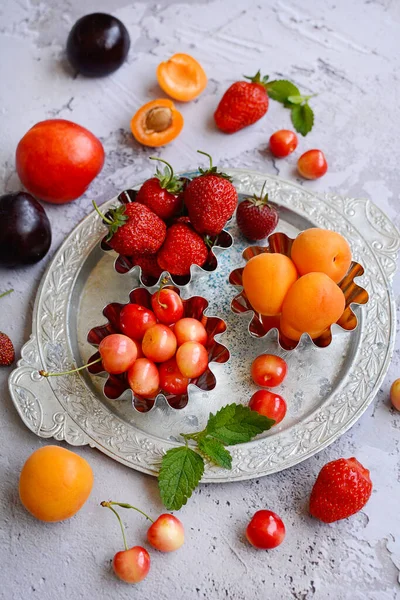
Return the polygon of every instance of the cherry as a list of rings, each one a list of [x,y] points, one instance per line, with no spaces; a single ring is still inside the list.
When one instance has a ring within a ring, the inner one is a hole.
[[[394,408],[400,411],[400,379],[396,379],[391,386],[390,391],[390,396],[391,402]]]
[[[269,142],[270,150],[274,156],[280,158],[285,157],[292,153],[296,148],[298,144],[298,140],[297,136],[293,131],[287,130],[280,130],[271,135]]]
[[[140,358],[144,357],[144,355],[142,349],[142,345],[139,340],[132,339],[132,340],[136,347],[137,351],[137,357],[135,358]]]
[[[99,345],[99,350],[104,368],[109,374],[120,374],[128,370],[131,365],[135,362],[137,355],[137,351],[136,346],[130,338],[125,335],[119,334],[111,334],[102,339]]]
[[[119,521],[124,539],[125,547],[127,548],[124,529],[119,515],[113,506],[118,506],[122,508],[135,510],[141,514],[153,524],[148,528],[147,536],[148,542],[156,549],[162,552],[170,552],[178,549],[184,544],[184,528],[182,522],[174,516],[168,513],[161,514],[155,521],[148,516],[145,512],[134,506],[129,504],[110,501],[106,502],[102,501],[101,506],[109,508],[117,517]]]
[[[160,323],[170,325],[175,323],[182,318],[184,311],[183,303],[179,295],[173,290],[167,288],[163,288],[154,293],[151,298],[151,304],[153,311]]]
[[[208,353],[205,347],[198,342],[189,341],[182,344],[178,349],[176,355],[176,360],[179,371],[186,377],[191,378],[196,378],[203,374],[207,368],[208,364]]]
[[[138,304],[127,304],[121,311],[119,319],[120,319],[120,326],[122,333],[130,337],[139,341],[143,339],[146,330],[157,323],[156,315],[149,309]]]
[[[115,514],[119,522],[123,538],[125,550],[117,552],[114,557],[112,564],[115,575],[124,582],[129,583],[137,583],[143,580],[148,574],[150,567],[150,556],[146,549],[140,546],[135,546],[129,549],[127,544],[124,527],[122,521],[118,512],[114,509],[112,505],[116,505],[128,508],[130,508],[130,505],[124,505],[120,503],[102,501],[101,506],[108,508]],[[134,509],[142,513],[147,518],[151,520],[147,515],[138,509]]]
[[[287,373],[287,363],[279,356],[267,354],[262,354],[253,361],[251,368],[251,375],[255,384],[264,387],[274,387],[280,384],[284,379]]]
[[[140,546],[134,546],[132,548],[117,552],[114,557],[112,564],[115,575],[124,582],[132,584],[137,583],[146,578],[150,569],[150,556],[147,550]]]
[[[311,180],[319,178],[327,172],[328,166],[326,159],[322,151],[317,149],[313,149],[302,154],[298,160],[297,165],[298,170],[301,176],[307,179],[311,179]]]
[[[269,418],[275,421],[275,425],[281,422],[285,416],[287,409],[286,401],[278,394],[265,390],[259,390],[252,395],[249,404],[249,408],[264,416]]]
[[[177,341],[173,331],[167,326],[163,324],[156,324],[149,328],[144,335],[142,343],[142,349],[145,356],[155,362],[163,362],[173,357],[175,354],[177,346]]]
[[[178,346],[181,346],[183,343],[191,341],[197,342],[204,345],[207,343],[207,333],[204,327],[201,322],[194,318],[187,317],[177,321],[174,328],[174,332],[177,339]]]
[[[247,527],[246,532],[246,538],[255,548],[262,549],[271,549],[277,547],[283,542],[286,532],[284,524],[280,517],[274,512],[267,510],[260,510],[255,513]]]
[[[175,551],[183,545],[184,541],[184,529],[180,520],[171,514],[161,514],[153,523],[149,528],[147,534],[147,539],[151,546],[160,551],[165,552]]]
[[[110,334],[101,340],[99,347],[100,358],[78,368],[63,372],[53,373],[49,373],[43,370],[39,371],[40,375],[46,377],[66,375],[77,372],[101,361],[106,372],[113,374],[120,374],[125,372],[135,363],[137,356],[137,347],[133,340],[122,334]]]
[[[147,358],[138,358],[129,369],[127,375],[129,385],[135,394],[139,395],[145,398],[151,398],[155,396],[159,389],[159,374],[155,363]]]
[[[189,378],[185,377],[179,370],[175,357],[173,357],[167,361],[160,364],[159,369],[160,387],[163,391],[171,394],[178,395],[186,393],[189,382]]]

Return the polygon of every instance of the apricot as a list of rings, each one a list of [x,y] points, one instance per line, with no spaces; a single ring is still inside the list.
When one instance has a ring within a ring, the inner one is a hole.
[[[254,310],[263,315],[270,316],[274,316],[280,314],[282,309],[282,304],[287,293],[298,277],[296,269],[291,259],[285,255],[278,253],[263,253],[251,258],[246,265],[243,271],[242,277],[243,287],[248,299]]]
[[[155,147],[166,145],[177,137],[180,133],[184,124],[183,116],[176,108],[174,104],[171,100],[162,98],[148,102],[139,109],[132,118],[130,123],[132,134],[138,142],[146,146]]]
[[[334,282],[338,283],[346,274],[350,266],[352,258],[350,246],[344,237],[337,232],[318,228],[310,228],[300,233],[294,241],[291,250],[291,257],[300,275],[304,275],[311,272],[322,272],[329,276]]]
[[[340,318],[345,308],[345,298],[343,292],[329,276],[320,272],[313,272],[302,276],[291,286],[283,302],[280,324],[281,332],[290,339],[298,341],[303,333],[308,333],[312,339],[319,337],[326,329]]]
[[[160,63],[157,69],[157,79],[159,84],[163,91],[176,100],[188,102],[199,96],[206,86],[207,82],[207,76],[201,65],[191,56],[183,53],[179,53],[174,55],[167,61]]]
[[[22,504],[33,516],[42,521],[51,522],[61,521],[70,518],[79,511],[89,497],[93,484],[93,472],[88,462],[77,454],[61,447],[52,445],[48,445],[37,450],[27,459],[21,471],[19,483],[19,493]]]

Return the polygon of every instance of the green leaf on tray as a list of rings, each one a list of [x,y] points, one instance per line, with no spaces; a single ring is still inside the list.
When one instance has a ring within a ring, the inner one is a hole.
[[[209,460],[219,466],[226,469],[231,469],[232,465],[232,457],[230,453],[224,446],[221,442],[211,437],[206,436],[198,438],[198,447],[200,452]]]
[[[247,442],[260,433],[271,428],[275,421],[263,416],[247,407],[235,404],[231,404],[222,408],[214,415],[210,414],[206,429],[207,434],[217,439],[225,445],[234,445]]]
[[[311,130],[313,126],[314,122],[314,114],[310,106],[306,103],[307,104],[293,106],[291,110],[291,117],[293,124],[295,128],[301,135],[306,136]]]
[[[275,80],[267,83],[266,86],[267,91],[270,98],[279,102],[284,103],[288,101],[289,96],[300,96],[300,92],[298,88],[292,83],[286,80]]]
[[[204,472],[204,460],[199,454],[187,446],[184,446],[168,450],[162,459],[161,468],[158,477],[159,488],[163,504],[170,510],[178,510],[185,504],[198,484]]]

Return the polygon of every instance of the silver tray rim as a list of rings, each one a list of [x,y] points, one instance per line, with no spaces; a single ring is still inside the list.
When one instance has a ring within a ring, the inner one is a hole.
[[[390,220],[371,200],[363,198],[349,198],[330,193],[322,194],[315,193],[298,184],[252,170],[225,169],[233,178],[239,193],[255,193],[266,178],[285,201],[280,204],[306,217],[320,226],[334,228],[344,234],[351,243],[355,257],[366,269],[363,281],[373,299],[362,310],[365,323],[364,339],[363,356],[351,389],[340,391],[337,414],[344,415],[337,423],[332,404],[328,402],[306,418],[302,432],[299,424],[275,436],[258,439],[232,448],[233,468],[228,471],[207,464],[202,482],[225,482],[249,479],[280,471],[307,459],[333,442],[355,423],[373,400],[387,372],[394,348],[396,325],[395,304],[391,285],[396,269],[400,243],[400,235]],[[37,327],[43,324],[43,297],[46,284],[59,266],[68,259],[73,281],[74,276],[98,242],[103,231],[101,222],[93,211],[80,222],[68,236],[54,256],[41,281],[34,304],[32,335],[21,351],[22,358],[9,378],[9,388],[12,400],[23,422],[39,437],[56,439],[77,446],[89,444],[121,463],[148,474],[157,475],[159,464],[166,450],[180,444],[156,438],[139,430],[128,432],[129,427],[103,407],[97,415],[103,429],[109,425],[109,432],[101,436],[85,425],[85,420],[76,419],[59,400],[58,394],[67,391],[69,400],[89,391],[79,375],[68,379],[74,383],[66,385],[62,378],[56,389],[38,374],[38,369],[43,368],[45,353],[38,341]],[[373,317],[377,317],[382,325],[379,338],[374,337]],[[82,244],[78,249],[71,244],[80,232]],[[132,451],[123,451],[124,437],[129,441]],[[284,444],[278,442],[278,435],[288,438]],[[58,315],[55,307],[55,318],[65,319],[65,314]],[[375,352],[371,370],[370,351]],[[373,296],[367,284],[373,284]],[[71,362],[71,356],[65,356],[66,362]],[[115,197],[104,205],[116,202]]]

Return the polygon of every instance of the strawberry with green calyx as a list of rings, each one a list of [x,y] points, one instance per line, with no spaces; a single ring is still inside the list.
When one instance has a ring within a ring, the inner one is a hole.
[[[121,255],[126,256],[131,256],[135,254],[155,254],[159,249],[164,241],[166,233],[166,225],[159,217],[146,206],[137,202],[128,203],[111,209],[104,216],[100,211],[94,200],[93,206],[109,229],[109,233],[107,237],[107,241],[111,248]]]
[[[261,77],[260,71],[253,77],[244,77],[250,81],[242,81],[236,82],[230,86],[222,98],[214,114],[214,118],[218,128],[226,133],[233,133],[258,121],[268,111],[269,98],[282,103],[287,108],[291,109],[291,119],[296,130],[304,136],[312,129],[314,121],[314,114],[308,102],[313,95],[302,95],[296,85],[286,80],[276,80],[270,81],[268,76]]]
[[[250,240],[259,240],[263,239],[272,233],[278,224],[279,216],[275,207],[268,202],[268,193],[264,193],[265,181],[262,190],[259,196],[255,194],[251,197],[246,197],[238,206],[236,216],[238,226],[243,235]]]
[[[236,208],[238,200],[238,196],[235,188],[231,182],[231,178],[226,174],[219,171],[212,163],[212,157],[208,154],[199,150],[198,152],[208,157],[210,161],[210,165],[208,169],[199,169],[200,175],[192,180],[187,186],[184,193],[184,199],[192,226],[199,234],[213,236],[218,235],[224,227],[227,221],[233,214]]]
[[[179,213],[183,204],[181,194],[183,190],[183,181],[174,175],[174,171],[170,164],[162,159],[150,156],[151,160],[157,160],[167,165],[162,173],[157,166],[155,176],[145,181],[136,196],[136,201],[146,206],[162,219],[167,220]]]
[[[200,235],[194,231],[192,227],[183,223],[177,223],[168,228],[164,244],[159,251],[157,257],[157,261],[160,268],[169,272],[170,274],[180,276],[189,274],[191,265],[196,264],[202,267],[208,258],[208,249]]]
[[[9,366],[14,362],[15,358],[15,353],[14,348],[12,342],[8,336],[4,333],[0,332],[0,366]],[[13,292],[13,288],[0,294],[0,298],[2,298],[9,294]]]

